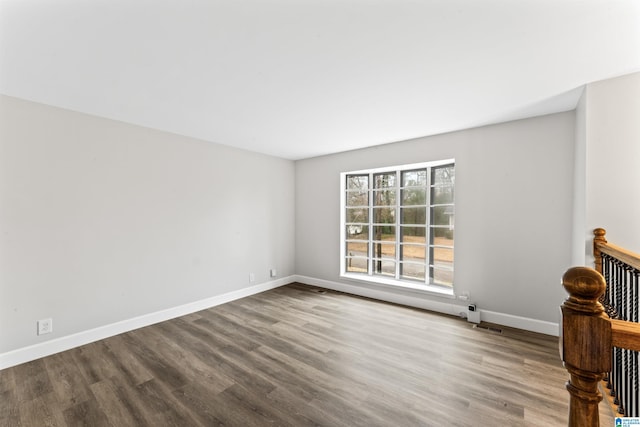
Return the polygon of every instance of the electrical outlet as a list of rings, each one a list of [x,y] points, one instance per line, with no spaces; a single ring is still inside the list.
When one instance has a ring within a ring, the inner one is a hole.
[[[46,319],[42,319],[37,321],[37,334],[40,335],[48,334],[52,332],[53,328],[52,320],[53,319],[50,318]]]
[[[254,273],[249,273],[249,279],[250,283],[254,283],[255,281],[255,277]]]
[[[277,276],[277,270],[274,268],[273,267],[270,271],[270,277],[272,277],[273,278]]]

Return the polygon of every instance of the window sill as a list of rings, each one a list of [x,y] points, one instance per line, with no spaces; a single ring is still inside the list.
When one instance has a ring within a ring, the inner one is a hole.
[[[366,275],[349,273],[344,273],[339,277],[346,279],[369,284],[381,285],[424,293],[447,298],[455,298],[453,287],[434,285],[415,284],[382,277],[375,277]]]

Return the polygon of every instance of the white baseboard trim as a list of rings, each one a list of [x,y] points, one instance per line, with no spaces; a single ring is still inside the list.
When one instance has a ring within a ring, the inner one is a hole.
[[[389,291],[353,285],[305,276],[294,275],[295,281],[303,284],[320,287],[394,303],[405,305],[445,314],[459,316],[463,313],[467,315],[467,304],[455,301],[440,301],[421,295],[401,294]],[[480,309],[480,320],[509,327],[555,336],[559,336],[559,324],[540,320]]]
[[[0,354],[0,369],[7,368],[103,339],[133,330],[209,308],[272,289],[288,284],[295,281],[294,275],[255,285],[235,291],[155,312],[62,337]]]
[[[428,310],[451,315],[458,316],[462,313],[466,313],[466,305],[455,303],[455,300],[448,299],[444,301],[440,301],[426,298],[422,295],[421,296],[397,293],[390,290],[377,289],[331,281],[304,276],[296,275],[295,278],[297,282],[307,285],[316,286],[361,296],[370,298]]]
[[[481,310],[481,319],[484,321],[510,327],[553,336],[559,336],[559,323],[545,321],[508,314],[485,310]]]

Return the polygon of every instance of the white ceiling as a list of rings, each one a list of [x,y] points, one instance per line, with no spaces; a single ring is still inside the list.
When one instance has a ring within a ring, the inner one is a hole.
[[[0,0],[0,90],[3,94],[290,159],[299,159],[575,108],[583,84],[640,70],[640,0]]]

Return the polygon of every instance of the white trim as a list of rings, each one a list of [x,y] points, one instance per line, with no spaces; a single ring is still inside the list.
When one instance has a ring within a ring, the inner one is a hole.
[[[466,316],[468,307],[455,302],[439,301],[425,298],[425,292],[416,293],[415,295],[399,294],[391,290],[375,289],[298,275],[293,275],[186,304],[95,328],[0,354],[0,369],[7,368],[123,333],[209,308],[292,283],[297,282],[307,285],[316,286],[352,294],[442,313],[457,316]],[[482,321],[554,336],[559,336],[559,324],[550,322],[486,310],[479,310]]]
[[[143,327],[192,313],[226,303],[285,285],[295,281],[294,275],[259,284],[231,292],[140,316],[66,336],[0,354],[0,369],[8,368],[20,364],[113,336]]]
[[[366,284],[384,285],[397,288],[418,291],[440,297],[447,298],[455,298],[454,292],[453,288],[442,286],[433,285],[421,283],[420,282],[414,283],[407,280],[405,281],[398,280],[381,276],[370,276],[359,273],[344,273],[340,277],[347,280],[360,282]]]
[[[415,295],[400,294],[391,290],[378,289],[374,289],[370,287],[359,286],[336,282],[304,276],[294,275],[296,282],[307,285],[316,286],[361,296],[399,304],[437,312],[457,316],[466,315],[467,306],[456,303],[451,296],[442,296],[451,301],[439,301],[424,298],[427,292],[416,292]],[[402,289],[410,290],[407,287]]]
[[[559,323],[556,323],[529,318],[503,313],[485,310],[480,310],[482,320],[487,322],[525,330],[553,336],[559,336]]]
[[[462,305],[456,302],[437,301],[425,298],[425,291],[415,295],[401,294],[391,291],[347,284],[299,275],[292,276],[295,281],[306,285],[317,286],[352,294],[423,309],[456,316],[467,316],[467,301]],[[479,309],[480,319],[491,323],[554,336],[559,336],[559,323],[545,321],[503,313]]]
[[[388,166],[376,168],[353,171],[341,172],[341,177],[348,175],[376,173],[380,173],[399,170],[401,171],[424,168],[425,167],[435,167],[445,165],[451,163],[455,163],[455,157],[450,159],[438,160],[432,161],[422,162],[410,164],[406,164],[393,166]]]

